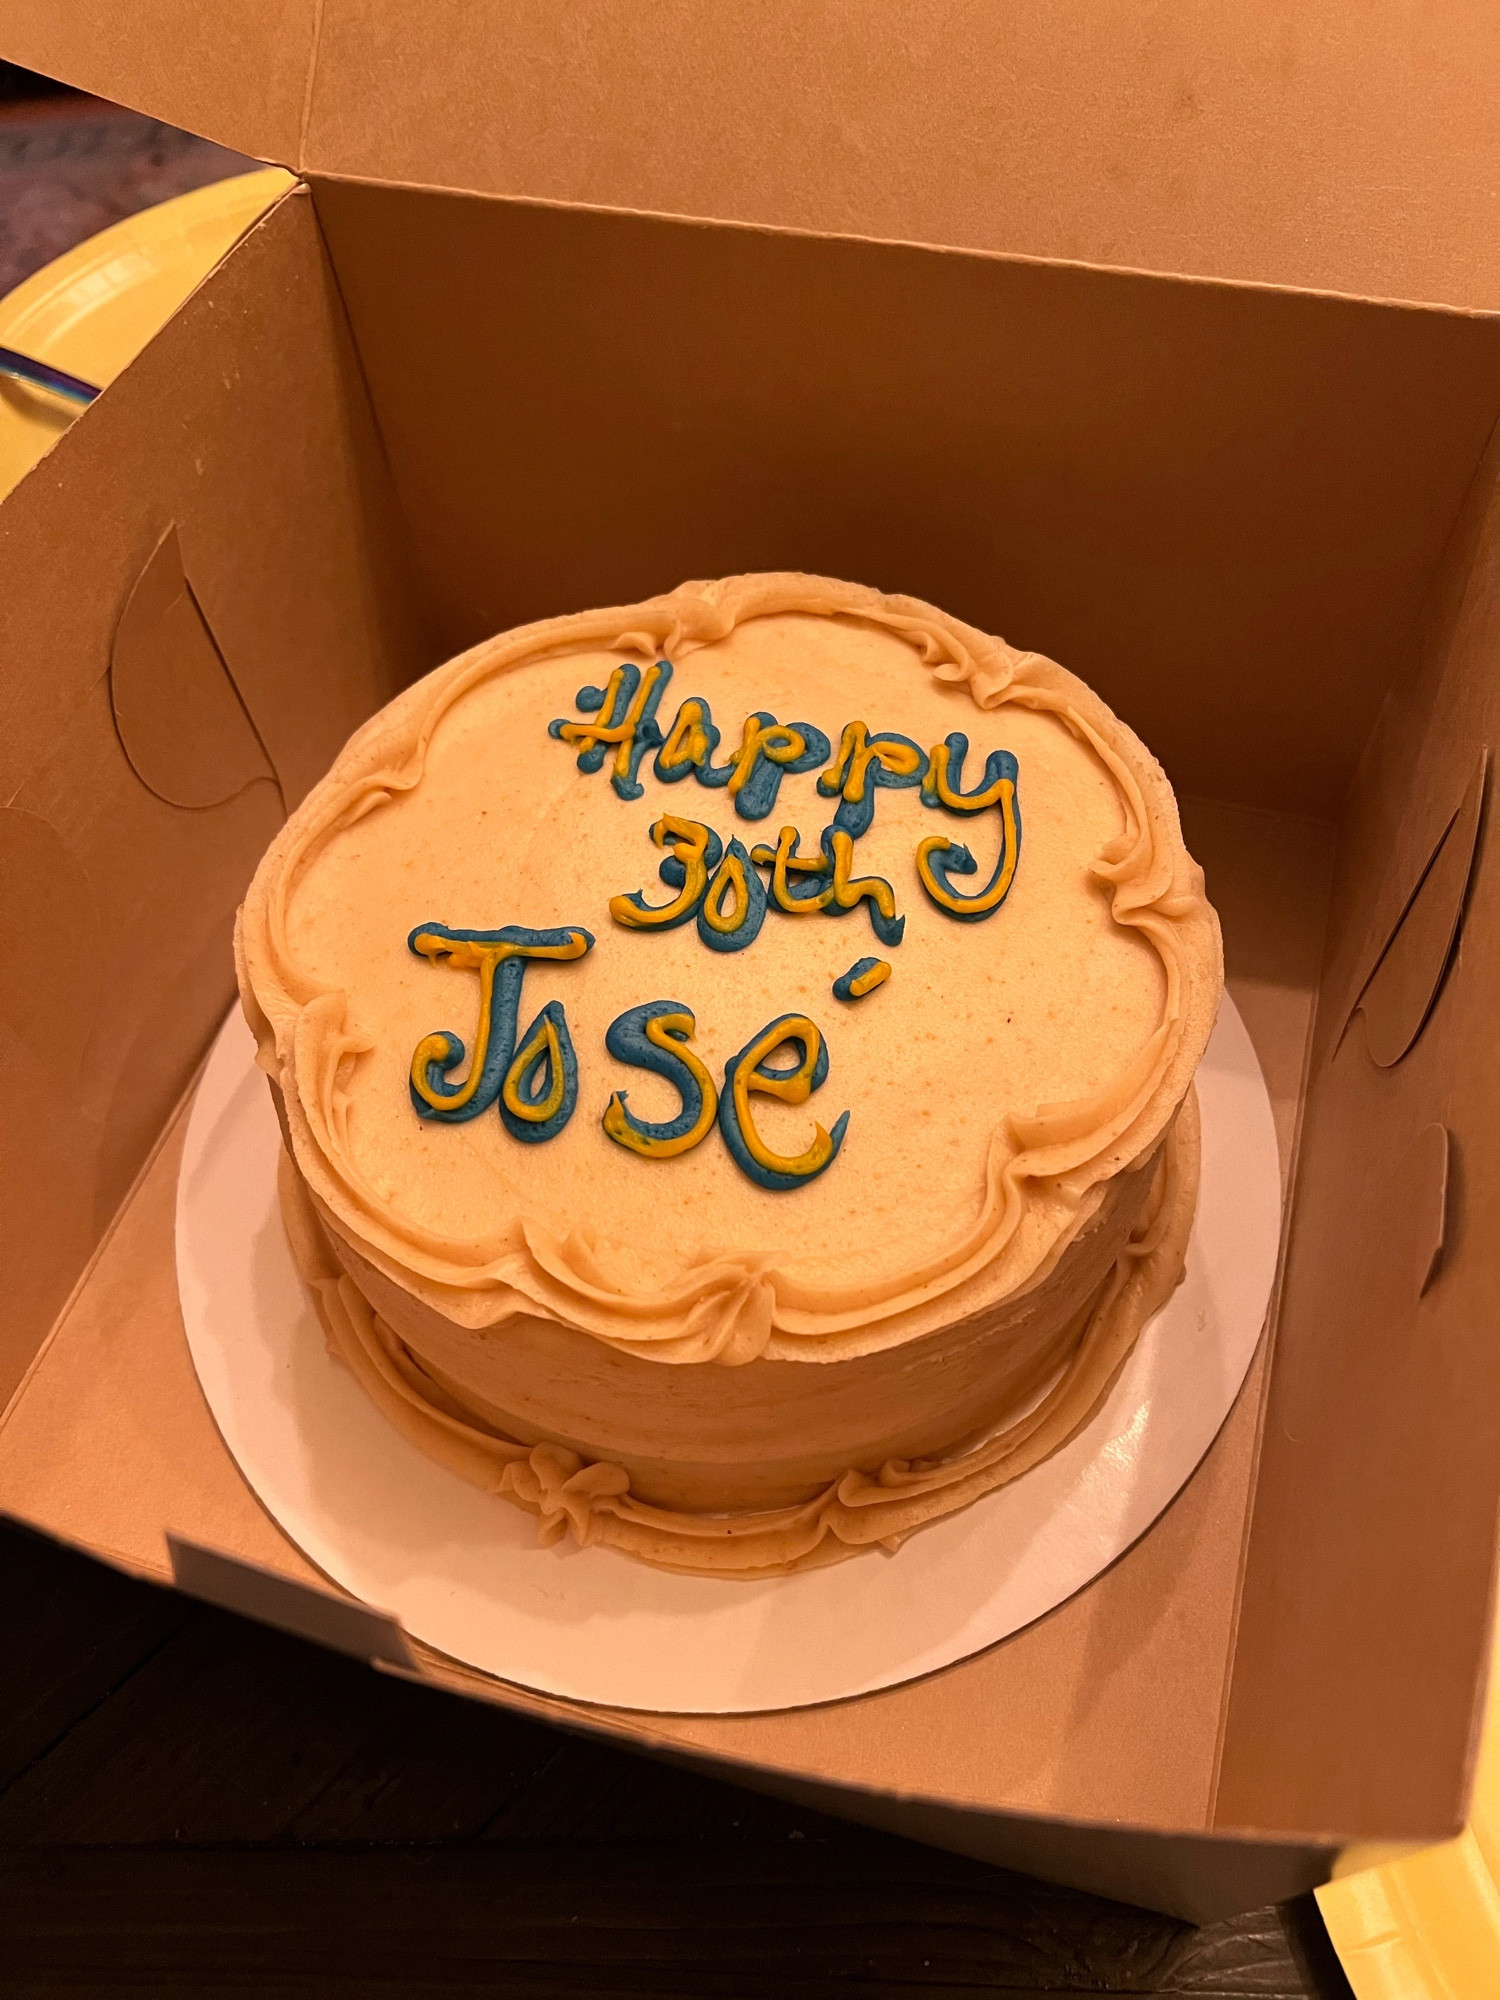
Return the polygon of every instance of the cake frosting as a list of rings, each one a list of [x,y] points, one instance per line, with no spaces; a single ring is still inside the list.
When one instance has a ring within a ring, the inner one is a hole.
[[[838,1559],[968,1504],[1054,1451],[1093,1411],[1144,1324],[1180,1277],[1197,1182],[1193,1079],[1220,997],[1219,932],[1163,773],[1139,741],[1076,676],[917,602],[822,578],[778,573],[687,585],[647,603],[543,621],[487,641],[410,688],[358,732],[267,853],[240,914],[241,991],[283,1119],[287,1227],[332,1343],[399,1430],[470,1478],[539,1514],[544,1536],[570,1533],[670,1567],[749,1577]]]

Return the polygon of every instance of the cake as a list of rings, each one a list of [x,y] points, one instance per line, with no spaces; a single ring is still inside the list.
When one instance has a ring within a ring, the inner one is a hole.
[[[543,1539],[573,1535],[674,1570],[754,1578],[887,1548],[1026,1472],[1079,1430],[1182,1273],[1197,1184],[1196,1073],[1222,990],[1219,931],[1163,772],[1134,734],[1073,674],[914,600],[814,576],[768,573],[690,584],[639,605],[547,619],[483,643],[410,687],[356,734],[265,855],[239,916],[241,993],[284,1129],[283,1214],[330,1343],[398,1431],[469,1479],[538,1515]]]

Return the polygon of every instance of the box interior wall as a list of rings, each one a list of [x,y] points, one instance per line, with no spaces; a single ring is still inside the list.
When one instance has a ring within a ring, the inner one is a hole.
[[[1034,0],[1022,10],[980,0],[908,1],[893,18],[888,0],[727,0],[689,9],[672,0],[592,0],[584,13],[539,0],[476,8],[466,0],[429,0],[421,9],[365,0],[145,0],[122,10],[44,0],[4,0],[5,56],[301,172],[698,217],[1500,310],[1500,233],[1495,230],[1493,77],[1500,62],[1500,14],[1484,0],[1421,9],[1404,0],[1262,0],[1253,8],[1162,0],[1147,12],[1119,1]]]
[[[164,1574],[163,1524],[312,1577],[237,1488],[176,1343],[168,1140],[44,1346],[44,1336],[230,1001],[226,922],[267,837],[358,720],[445,653],[516,620],[747,567],[818,567],[927,597],[1083,672],[1162,755],[1224,916],[1231,983],[1266,1065],[1287,1161],[1317,1159],[1321,1200],[1299,1175],[1283,1327],[1262,1440],[1259,1371],[1206,1464],[1158,1526],[1090,1590],[1005,1646],[933,1680],[853,1704],[781,1717],[600,1719],[645,1741],[889,1797],[934,1793],[979,1812],[1271,1831],[1295,1840],[1442,1834],[1458,1819],[1485,1634],[1500,1415],[1482,1379],[1492,1244],[1476,1224],[1492,1175],[1493,1094],[1480,1072],[1494,868],[1461,876],[1461,951],[1394,953],[1494,727],[1484,669],[1496,533],[1477,468],[1500,401],[1500,328],[1474,316],[940,252],[330,182],[288,196],[0,511],[0,631],[24,674],[6,744],[7,935],[88,936],[38,1047],[34,958],[0,990],[7,1184],[15,1186],[10,1379],[32,1367],[0,1443],[0,1505],[147,1573]],[[1434,1123],[1460,1163],[1441,1260],[1362,1273],[1330,1333],[1330,1286],[1349,1204],[1409,1186],[1395,1170]],[[1384,963],[1403,992],[1447,979],[1403,1059],[1371,1079],[1351,1009]],[[129,681],[121,616],[170,529],[178,562],[151,628],[178,678],[156,704]],[[153,1412],[120,1404],[139,1361],[197,1427],[150,1476]],[[1420,1759],[1354,1778],[1414,1690],[1435,1719]],[[1465,1585],[1459,1608],[1421,1593],[1435,1526]],[[88,545],[76,592],[55,591],[56,550]],[[1378,1600],[1394,1573],[1426,1627]],[[1014,1724],[975,1741],[974,1703]],[[1380,1545],[1393,1573],[1350,1558]],[[1355,1661],[1372,1691],[1348,1702]]]

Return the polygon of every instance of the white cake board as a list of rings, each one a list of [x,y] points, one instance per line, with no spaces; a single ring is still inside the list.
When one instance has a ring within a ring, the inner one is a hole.
[[[866,1693],[945,1667],[1010,1635],[1085,1586],[1147,1529],[1191,1475],[1225,1419],[1254,1354],[1270,1298],[1280,1235],[1280,1172],[1271,1108],[1256,1057],[1239,1015],[1227,995],[1198,1079],[1203,1135],[1202,1189],[1183,1284],[1142,1336],[1094,1420],[1051,1459],[962,1513],[922,1529],[894,1557],[876,1549],[821,1570],[754,1583],[662,1573],[605,1548],[538,1547],[534,1517],[435,1464],[391,1428],[327,1347],[285,1242],[275,1190],[280,1131],[249,1031],[236,1010],[219,1035],[191,1112],[177,1197],[177,1267],[188,1342],[210,1409],[243,1475],[286,1534],[325,1573],[362,1601],[396,1615],[411,1636],[506,1681],[588,1702],[662,1712],[725,1713],[795,1707]]]

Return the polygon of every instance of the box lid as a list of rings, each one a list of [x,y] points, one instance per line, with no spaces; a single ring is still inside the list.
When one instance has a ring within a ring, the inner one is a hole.
[[[1265,0],[1230,8],[1209,0],[1039,0],[1020,10],[981,0],[828,0],[503,0],[479,9],[461,0],[217,0],[141,0],[125,11],[97,0],[0,0],[0,54],[302,172],[1309,288],[1478,310],[1500,310],[1500,194],[1490,80],[1500,71],[1500,11],[1488,0]]]

